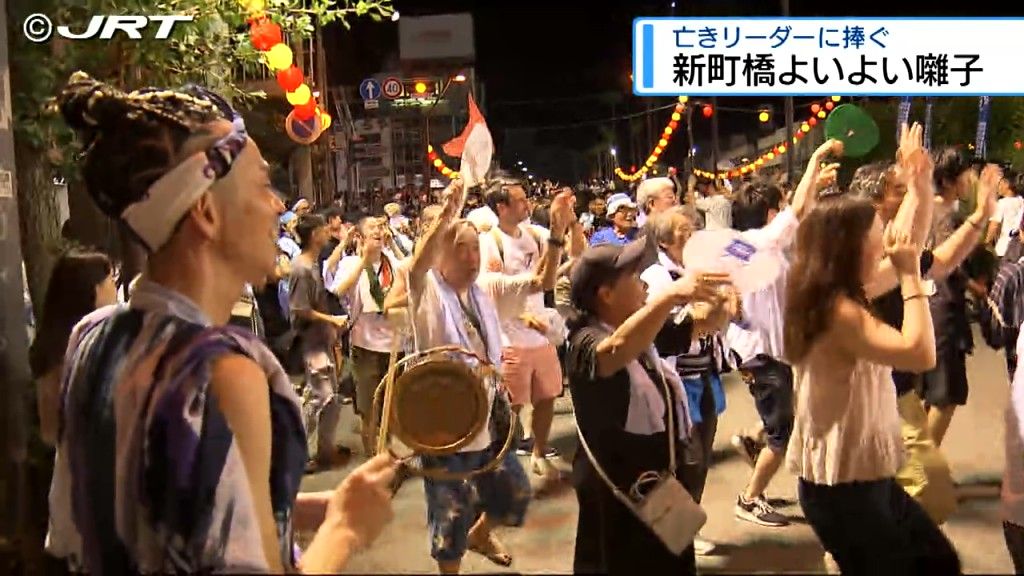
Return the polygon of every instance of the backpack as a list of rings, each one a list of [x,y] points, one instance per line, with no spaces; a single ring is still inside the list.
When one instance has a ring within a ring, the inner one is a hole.
[[[490,230],[490,234],[495,242],[503,268],[505,264],[502,235],[499,229],[496,227]],[[543,247],[543,243],[538,232],[532,226],[526,225],[525,230],[533,239],[537,245],[538,251],[538,258],[543,257],[544,252]],[[547,308],[555,308],[555,295],[553,290],[544,292],[544,306]]]

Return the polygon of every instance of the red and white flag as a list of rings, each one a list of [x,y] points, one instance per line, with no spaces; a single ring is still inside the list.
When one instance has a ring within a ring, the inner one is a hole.
[[[467,187],[472,186],[482,181],[490,166],[494,150],[493,141],[485,120],[478,108],[471,93],[468,98],[469,121],[460,135],[441,146],[448,156],[461,156],[460,175]]]

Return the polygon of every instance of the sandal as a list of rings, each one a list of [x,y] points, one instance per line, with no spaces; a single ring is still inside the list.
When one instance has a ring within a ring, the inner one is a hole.
[[[311,458],[307,463],[305,472],[309,474],[341,467],[346,465],[352,460],[352,451],[344,446],[336,446],[334,450],[325,457],[319,457]]]
[[[482,555],[492,562],[503,567],[509,567],[512,563],[512,558],[501,543],[492,532],[488,537],[485,543],[474,541],[471,537],[468,546],[469,550]]]

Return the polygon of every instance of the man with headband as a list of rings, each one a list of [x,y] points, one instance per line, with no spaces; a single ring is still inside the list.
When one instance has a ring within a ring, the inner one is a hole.
[[[86,142],[82,173],[89,193],[104,213],[123,222],[150,253],[146,269],[128,305],[101,309],[82,320],[70,338],[62,390],[62,412],[51,498],[49,552],[68,561],[72,570],[94,573],[245,571],[282,571],[334,572],[342,569],[349,555],[372,542],[390,516],[390,489],[395,467],[385,456],[367,463],[331,492],[298,494],[306,453],[299,402],[285,373],[266,347],[252,333],[224,326],[245,282],[259,284],[274,271],[278,216],[284,208],[271,187],[267,165],[237,113],[220,97],[201,88],[123,92],[77,72],[57,98],[63,118]],[[293,530],[318,528],[300,563],[294,551]]]

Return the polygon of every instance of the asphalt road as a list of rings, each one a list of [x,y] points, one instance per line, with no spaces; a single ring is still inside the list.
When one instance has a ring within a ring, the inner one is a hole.
[[[701,573],[749,573],[824,572],[823,551],[796,502],[796,480],[784,469],[768,488],[768,498],[787,502],[777,508],[794,521],[786,528],[766,528],[735,519],[733,512],[734,499],[749,477],[750,468],[729,446],[732,433],[757,421],[750,394],[736,377],[727,378],[727,408],[720,420],[713,465],[709,475],[703,503],[709,517],[702,536],[720,545],[713,555],[697,559]],[[1003,468],[1003,412],[1009,394],[1002,355],[982,345],[968,361],[971,390],[968,405],[956,414],[943,447],[960,490],[960,507],[943,528],[959,552],[966,573],[1012,573],[1012,565],[1005,548],[999,514],[999,484]],[[515,559],[512,568],[502,568],[471,552],[463,560],[464,573],[571,573],[577,508],[573,489],[567,485],[532,503],[524,528],[502,529],[498,533]],[[396,518],[372,549],[352,559],[348,573],[436,574],[436,566],[429,554],[424,497],[421,482],[413,480],[405,484],[394,501]],[[576,443],[568,399],[561,401],[552,431],[553,442],[563,455],[557,466],[567,471]],[[303,489],[318,490],[333,487],[351,467],[305,477]],[[339,442],[352,447],[359,446],[354,415],[347,406],[339,432]]]

